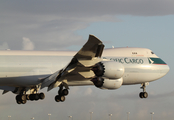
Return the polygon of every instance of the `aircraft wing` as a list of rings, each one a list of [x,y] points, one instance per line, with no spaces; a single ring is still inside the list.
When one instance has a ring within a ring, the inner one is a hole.
[[[56,72],[50,76],[45,79],[42,84],[41,88],[48,87],[48,91],[54,88],[59,86],[60,84],[64,84],[65,87],[68,88],[67,83],[69,81],[80,81],[90,79],[94,77],[95,75],[91,69],[92,65],[93,66],[100,61],[101,61],[100,57],[101,57],[104,47],[103,43],[97,38],[95,36],[91,35],[89,35],[89,38],[85,45],[80,49],[72,59],[68,65],[64,68],[59,71]]]

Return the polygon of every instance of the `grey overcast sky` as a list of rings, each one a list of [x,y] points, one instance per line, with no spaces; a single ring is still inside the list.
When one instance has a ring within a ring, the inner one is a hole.
[[[151,83],[147,88],[149,95],[149,99],[139,99],[138,94],[141,92],[140,85],[124,86],[116,90],[101,90],[93,86],[79,87],[70,87],[70,93],[64,103],[57,103],[54,101],[54,97],[57,93],[58,88],[47,93],[45,89],[41,91],[46,92],[46,97],[44,101],[33,102],[29,102],[25,105],[17,105],[15,101],[15,94],[9,93],[0,96],[0,119],[3,120],[8,119],[9,114],[11,116],[10,120],[20,120],[18,119],[28,120],[33,117],[37,120],[48,120],[48,113],[51,113],[50,120],[69,120],[68,116],[73,116],[73,120],[90,120],[90,111],[94,112],[92,116],[93,120],[108,120],[109,118],[108,114],[113,114],[112,119],[125,120],[127,119],[127,112],[131,112],[129,116],[130,120],[146,120],[151,119],[150,112],[154,112],[153,120],[170,120],[174,118],[174,90],[173,86],[174,82],[173,70],[174,50],[174,0],[87,0],[24,0],[0,0],[0,49],[23,50],[79,50],[87,40],[90,33],[94,35],[104,42],[107,49],[112,46],[119,47],[123,47],[127,46],[148,48],[152,50],[170,66],[170,72],[164,77],[157,81]]]

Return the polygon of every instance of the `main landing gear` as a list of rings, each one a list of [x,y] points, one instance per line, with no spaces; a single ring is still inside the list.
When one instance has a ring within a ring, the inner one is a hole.
[[[59,92],[58,90],[58,95],[55,96],[55,101],[57,102],[61,102],[59,101],[64,102],[65,100],[65,96],[67,96],[69,92],[68,89],[63,89],[63,85],[60,85]]]
[[[36,101],[40,99],[41,100],[43,100],[45,98],[45,94],[43,93],[38,93],[34,94],[21,94],[16,96],[16,102],[19,104],[24,104],[28,101],[26,100],[31,100],[31,101],[35,100]]]
[[[143,92],[140,92],[139,97],[142,98],[147,98],[148,97],[148,93],[146,91],[146,86],[150,84],[148,83],[142,83],[140,88],[143,89]]]

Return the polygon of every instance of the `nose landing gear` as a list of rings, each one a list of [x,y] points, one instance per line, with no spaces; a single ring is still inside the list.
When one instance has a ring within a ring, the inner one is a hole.
[[[146,91],[146,86],[150,84],[148,82],[146,83],[142,83],[140,88],[143,89],[143,92],[140,92],[139,97],[142,98],[147,98],[148,97],[148,93]]]

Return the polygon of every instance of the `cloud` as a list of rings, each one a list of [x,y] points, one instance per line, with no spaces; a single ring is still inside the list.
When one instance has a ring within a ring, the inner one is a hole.
[[[23,50],[34,50],[34,43],[28,38],[24,37],[22,38],[23,40]]]
[[[164,0],[166,1],[160,0],[110,0],[87,0],[89,1],[83,0],[79,0],[69,1],[71,0],[60,1],[50,0],[49,2],[45,0],[43,1],[40,0],[36,1],[24,1],[16,0],[16,2],[10,5],[8,1],[3,1],[2,4],[1,9],[7,9],[7,12],[13,10],[14,12],[21,13],[25,13],[39,15],[45,15],[45,14],[49,15],[53,15],[64,16],[64,17],[68,16],[73,17],[71,16],[82,17],[90,17],[106,15],[121,15],[119,14],[129,15],[148,16],[165,15],[174,14],[174,10],[173,5],[174,7],[174,1],[170,0]],[[20,6],[26,6],[24,7],[18,7]]]
[[[8,43],[7,42],[3,42],[2,46],[1,44],[0,46],[0,50],[4,50],[9,49]]]
[[[165,1],[161,0],[109,0],[108,1],[102,0],[99,1],[97,0],[92,1],[92,0],[87,1],[83,0],[79,1],[80,0],[70,1],[71,0],[60,1],[50,0],[49,2],[45,0],[41,1],[42,0],[34,1],[23,1],[17,0],[12,4],[7,1],[3,1],[0,5],[0,14],[1,18],[0,25],[3,30],[0,34],[1,38],[7,42],[11,48],[16,50],[21,49],[20,42],[19,40],[21,36],[28,36],[35,44],[35,50],[59,50],[66,49],[73,44],[77,46],[81,46],[87,41],[76,33],[77,30],[85,29],[87,27],[92,23],[100,21],[114,22],[118,22],[122,21],[115,16],[118,15],[122,15],[145,16],[158,16],[169,15],[174,14],[174,1],[168,0]]]

